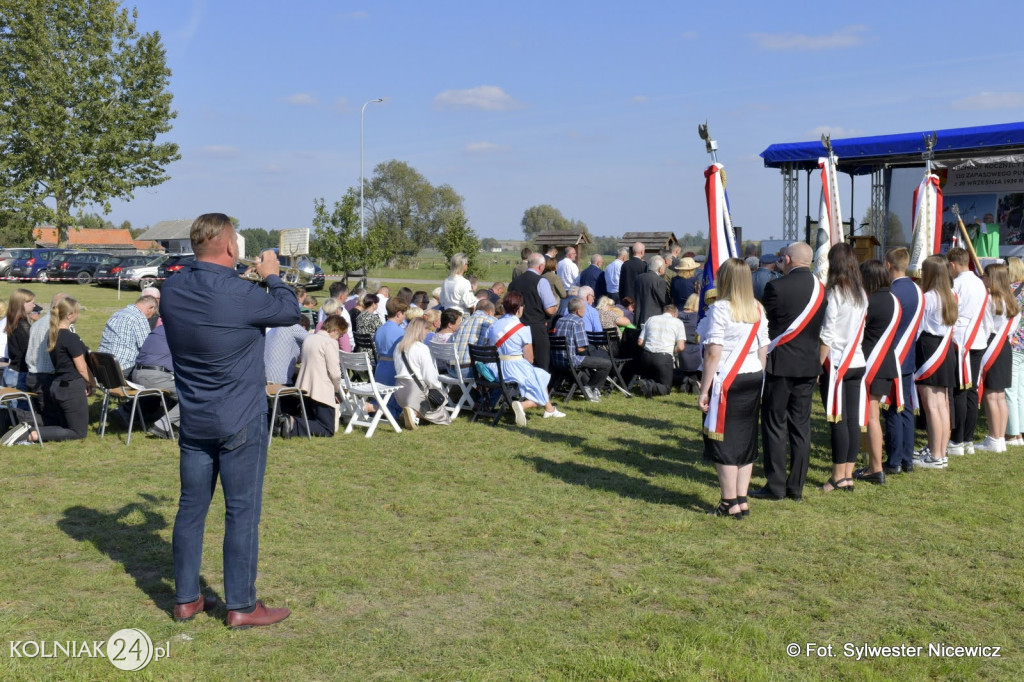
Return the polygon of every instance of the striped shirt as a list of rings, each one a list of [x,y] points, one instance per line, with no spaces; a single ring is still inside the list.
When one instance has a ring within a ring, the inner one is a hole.
[[[488,345],[488,332],[491,326],[495,321],[494,317],[481,311],[477,311],[460,325],[451,340],[456,347],[457,356],[461,365],[465,365],[470,363],[468,348],[469,344],[478,345]]]
[[[567,366],[570,359],[573,367],[579,366],[584,358],[579,352],[577,348],[585,348],[589,345],[583,318],[573,314],[568,314],[558,319],[555,326],[555,335],[566,339],[566,344],[568,348],[568,360],[564,351],[552,351],[553,358],[558,365]]]

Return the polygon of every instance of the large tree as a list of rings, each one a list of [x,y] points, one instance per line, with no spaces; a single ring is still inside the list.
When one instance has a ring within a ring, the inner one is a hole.
[[[378,164],[364,189],[368,235],[374,240],[375,246],[389,260],[399,255],[411,256],[417,254],[420,249],[434,245],[437,237],[452,217],[463,210],[462,199],[451,186],[445,184],[435,187],[418,171],[397,159]]]
[[[560,210],[548,204],[544,204],[531,207],[525,210],[521,221],[521,225],[526,241],[533,241],[540,232],[555,230],[566,231],[588,232],[586,225],[581,221],[573,219],[567,219]]]
[[[167,89],[170,75],[159,33],[138,34],[135,23],[136,13],[121,9],[117,0],[0,0],[0,197],[6,206],[33,221],[52,221],[59,229],[59,241],[66,242],[68,227],[74,224],[72,210],[97,203],[109,212],[111,200],[130,198],[136,189],[155,186],[168,179],[163,167],[180,158],[176,144],[156,140],[172,126],[171,94]]]
[[[467,274],[474,274],[479,277],[482,273],[480,261],[480,243],[475,232],[469,224],[467,219],[461,210],[450,214],[437,241],[438,250],[444,254],[450,264],[453,255],[460,252],[466,254],[468,261]]]

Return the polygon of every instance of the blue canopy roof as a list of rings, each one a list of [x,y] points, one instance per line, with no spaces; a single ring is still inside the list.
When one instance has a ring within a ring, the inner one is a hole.
[[[849,174],[866,174],[881,164],[898,165],[925,165],[921,155],[925,152],[924,135],[934,131],[921,132],[831,140],[834,153],[839,159],[839,169]],[[941,130],[935,131],[937,140],[933,151],[936,159],[951,159],[1024,152],[1024,122]],[[772,144],[760,154],[766,167],[778,168],[790,163],[800,169],[816,169],[818,159],[827,153],[820,139],[812,142]]]

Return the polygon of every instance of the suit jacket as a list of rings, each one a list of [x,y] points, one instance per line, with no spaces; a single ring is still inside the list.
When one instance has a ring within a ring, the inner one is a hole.
[[[640,327],[651,317],[662,314],[664,306],[669,302],[668,290],[663,278],[654,271],[647,271],[638,277],[635,284],[636,318],[635,324]]]
[[[619,288],[619,292],[620,299],[627,296],[636,300],[636,279],[648,270],[648,264],[643,260],[634,256],[623,263],[620,271]]]
[[[795,268],[787,275],[766,283],[763,302],[769,325],[769,337],[773,339],[783,333],[805,308],[810,299],[815,280],[808,267]],[[819,376],[822,370],[819,359],[820,333],[825,314],[826,303],[822,301],[817,313],[807,324],[799,335],[787,343],[777,347],[767,356],[766,372],[778,376],[803,378]]]
[[[901,319],[897,331],[897,340],[902,336],[916,314],[918,304],[916,290],[917,286],[909,277],[902,277],[893,281],[889,291],[897,298],[901,307]],[[912,374],[916,368],[915,344],[913,338],[909,344],[909,350],[901,368],[901,374]]]
[[[601,275],[603,275],[603,269],[591,264],[580,273],[579,280],[579,286],[588,286],[594,289],[596,295],[598,282]]]
[[[308,336],[303,343],[301,355],[301,366],[295,385],[306,392],[313,401],[332,407],[336,405],[335,396],[340,393],[341,372],[338,343],[325,332],[321,331]]]

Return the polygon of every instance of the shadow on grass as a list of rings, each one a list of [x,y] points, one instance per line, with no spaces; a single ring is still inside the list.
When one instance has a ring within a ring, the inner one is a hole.
[[[656,504],[670,504],[701,513],[707,512],[707,503],[700,498],[656,486],[642,479],[596,467],[570,462],[558,462],[540,457],[520,456],[518,458],[533,465],[537,471],[562,480],[567,483],[594,489],[602,489],[624,496]]]
[[[56,523],[59,529],[77,541],[90,543],[98,550],[123,566],[126,573],[133,577],[138,588],[150,597],[158,608],[171,613],[175,603],[173,587],[173,572],[171,544],[161,537],[158,532],[168,527],[168,522],[152,508],[169,500],[141,493],[142,502],[129,503],[111,513],[82,506],[73,506],[64,510],[64,516]],[[213,595],[203,578],[199,585],[204,594]]]

